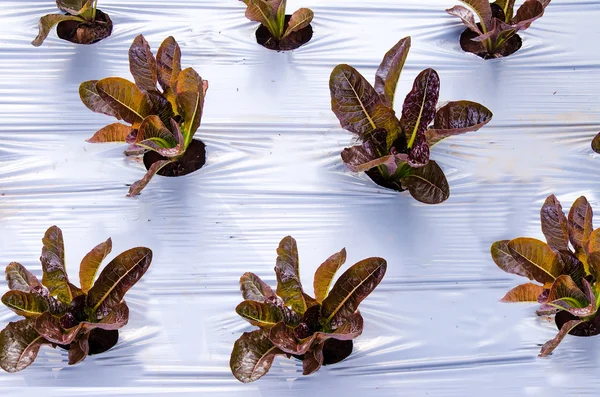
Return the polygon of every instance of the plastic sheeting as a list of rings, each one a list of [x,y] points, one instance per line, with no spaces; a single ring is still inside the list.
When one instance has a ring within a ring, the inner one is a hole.
[[[599,387],[600,338],[567,337],[549,359],[536,358],[541,344],[555,335],[555,325],[535,315],[535,305],[501,304],[498,299],[521,280],[501,272],[490,259],[489,248],[494,240],[523,236],[542,238],[538,212],[546,195],[554,192],[567,208],[582,193],[600,210],[600,159],[590,150],[590,141],[600,129],[600,1],[553,0],[544,17],[523,33],[524,47],[509,58],[487,61],[461,51],[457,40],[463,27],[443,10],[457,3],[452,0],[411,1],[289,0],[289,8],[310,7],[315,13],[313,41],[293,52],[279,53],[264,49],[254,41],[255,24],[245,19],[243,3],[233,0],[99,1],[115,23],[112,37],[92,46],[77,46],[57,39],[54,31],[40,49],[31,46],[39,16],[56,11],[53,0],[0,1],[0,230],[0,264],[19,261],[40,275],[39,257],[43,232],[54,223],[64,230],[68,271],[76,276],[80,258],[93,246],[111,236],[115,254],[138,244],[153,248],[154,260],[147,275],[126,295],[132,314],[116,348],[69,368],[66,352],[43,347],[35,364],[17,374],[0,373],[0,396],[273,395],[420,396],[510,395],[551,396],[594,394]],[[449,201],[428,207],[407,195],[379,188],[363,175],[348,172],[338,153],[353,142],[351,134],[341,129],[330,108],[328,80],[331,69],[340,62],[356,66],[371,82],[382,55],[401,38],[411,34],[413,43],[397,92],[402,99],[420,70],[433,66],[441,76],[441,101],[467,99],[481,102],[495,113],[491,123],[477,132],[449,139],[432,149],[432,157],[444,168],[452,188]],[[275,250],[280,239],[289,234],[298,240],[303,282],[311,286],[314,269],[328,256],[346,246],[349,264],[372,255],[388,259],[388,271],[380,287],[361,305],[366,327],[349,359],[302,378],[300,362],[278,358],[267,377],[245,386],[233,378],[227,365],[233,343],[241,333],[252,328],[233,312],[241,298],[237,280],[246,271],[253,271],[274,286]],[[138,198],[126,199],[127,186],[146,172],[139,163],[122,155],[123,145],[85,144],[84,140],[113,119],[89,111],[80,102],[77,92],[80,82],[111,76],[130,77],[126,53],[134,37],[142,32],[154,50],[170,34],[181,44],[183,67],[193,66],[210,84],[198,137],[207,144],[208,162],[202,170],[181,178],[155,177]],[[18,318],[4,306],[0,308],[1,325]]]

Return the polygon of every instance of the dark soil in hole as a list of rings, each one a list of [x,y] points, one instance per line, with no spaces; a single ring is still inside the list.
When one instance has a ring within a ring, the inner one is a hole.
[[[93,355],[102,353],[107,351],[117,344],[119,336],[118,330],[105,330],[98,328],[94,328],[90,333],[88,342],[89,344],[89,351],[88,355]],[[69,350],[70,345],[57,345],[61,348],[65,350]]]
[[[163,176],[174,177],[186,175],[199,169],[206,163],[206,146],[202,141],[193,139],[191,142],[183,156],[180,160],[167,165],[160,170],[158,174]],[[168,159],[153,151],[144,153],[143,160],[146,169],[149,169],[152,164],[158,161]]]
[[[352,352],[353,348],[353,340],[348,340],[344,341],[335,339],[329,339],[324,342],[323,351],[323,365],[328,365],[337,363],[343,360],[349,356]],[[304,360],[304,355],[291,355],[300,360]]]
[[[57,26],[57,35],[62,39],[79,44],[93,44],[111,35],[113,26],[113,24],[109,16],[97,8],[95,21],[91,22],[66,21],[60,22]]]
[[[460,43],[462,50],[475,54],[484,59],[490,59],[504,57],[511,55],[521,48],[522,44],[522,40],[518,34],[516,34],[509,39],[493,54],[489,54],[481,42],[471,40],[479,35],[467,28],[460,36]],[[478,26],[482,26],[479,23]]]
[[[579,336],[594,336],[600,334],[600,315],[596,314],[596,316],[590,321],[579,325],[569,332],[570,335]],[[574,316],[567,311],[561,310],[555,316],[555,321],[556,325],[559,331],[562,325],[571,320],[576,320],[579,318]]]
[[[282,51],[293,50],[305,44],[312,39],[313,31],[311,24],[298,31],[293,32],[281,41],[276,40],[271,34],[267,27],[261,24],[259,28],[256,31],[256,39],[259,44],[266,48],[271,50]],[[285,24],[284,31],[287,28],[291,15],[285,15]]]
[[[401,185],[400,180],[395,181],[389,180],[384,179],[381,175],[380,171],[376,167],[369,170],[365,171],[366,175],[374,182],[378,185],[386,188],[401,192],[405,190]]]

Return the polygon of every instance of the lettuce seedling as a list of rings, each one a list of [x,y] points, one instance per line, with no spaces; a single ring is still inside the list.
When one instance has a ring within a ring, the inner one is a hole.
[[[280,355],[293,356],[303,361],[303,375],[312,374],[322,366],[341,361],[351,353],[354,339],[362,333],[363,319],[358,309],[359,304],[375,289],[384,276],[387,265],[385,259],[373,257],[358,262],[341,275],[330,290],[335,273],[346,261],[345,248],[333,255],[317,268],[314,278],[314,298],[305,293],[300,280],[298,252],[296,241],[288,235],[279,244],[275,269],[277,280],[277,288],[275,292],[254,273],[245,273],[239,280],[244,301],[237,306],[236,311],[243,318],[260,329],[244,333],[235,343],[231,354],[230,367],[233,374],[239,381],[246,383],[259,379],[269,371],[275,356]]]
[[[342,160],[350,170],[357,172],[363,171],[379,185],[400,191],[408,189],[412,196],[423,203],[436,204],[445,201],[449,196],[449,186],[443,171],[435,161],[430,161],[430,147],[447,137],[478,130],[492,119],[492,112],[479,103],[464,101],[450,102],[436,110],[439,94],[440,81],[435,69],[426,69],[417,76],[412,89],[405,99],[399,121],[393,109],[395,90],[411,44],[410,36],[401,40],[387,52],[376,73],[374,88],[355,68],[344,64],[336,66],[330,76],[331,107],[343,128],[357,135],[362,144],[342,150]]]
[[[242,0],[246,5],[246,17],[252,21],[262,23],[256,32],[256,36],[258,43],[269,49],[276,50],[291,50],[299,47],[309,41],[312,37],[312,28],[310,25],[314,15],[313,11],[307,8],[300,8],[291,15],[286,15],[285,11],[287,0]]]
[[[460,0],[472,8],[476,12],[474,13],[466,7],[458,5],[445,11],[450,14],[459,17],[467,27],[461,36],[460,41],[463,50],[477,55],[485,59],[503,57],[516,52],[523,44],[517,33],[530,27],[533,21],[543,16],[544,10],[551,0],[526,0],[514,15],[515,0],[498,0],[490,4],[488,0]],[[479,23],[475,23],[475,13],[479,17]]]
[[[496,265],[506,272],[526,277],[539,283],[524,283],[510,290],[500,301],[505,302],[538,302],[542,305],[537,315],[556,314],[555,321],[559,331],[557,336],[543,345],[539,356],[548,356],[558,345],[567,333],[578,336],[588,336],[600,333],[600,318],[597,314],[600,300],[600,229],[593,229],[592,216],[592,209],[585,197],[579,197],[573,204],[567,217],[563,212],[561,204],[553,194],[545,200],[540,212],[541,226],[546,242],[531,238],[520,237],[512,240],[497,241],[491,247],[491,255]]]
[[[208,82],[202,79],[192,67],[181,70],[181,52],[179,46],[173,37],[169,37],[162,42],[155,59],[144,36],[138,35],[129,49],[130,70],[136,84],[122,78],[113,77],[83,82],[78,89],[82,102],[92,111],[112,116],[129,124],[115,123],[105,126],[86,141],[93,143],[104,142],[126,142],[131,144],[124,154],[129,155],[144,155],[144,162],[148,170],[143,178],[131,185],[128,196],[135,196],[144,188],[156,173],[167,176],[178,176],[187,174],[201,168],[205,162],[205,144],[192,138],[200,125]]]
[[[38,36],[31,42],[35,47],[40,46],[47,37],[52,28],[57,24],[57,33],[60,38],[74,43],[83,44],[92,44],[101,40],[109,36],[112,32],[113,25],[109,16],[97,8],[97,0],[56,0],[57,7],[66,14],[50,14],[42,17],[38,22],[39,30]]]
[[[127,291],[144,275],[152,260],[152,251],[144,247],[133,248],[118,255],[107,265],[96,279],[97,272],[102,262],[111,251],[112,243],[110,238],[92,249],[82,260],[79,273],[80,289],[70,282],[66,272],[64,246],[62,232],[57,226],[52,226],[45,232],[41,257],[43,277],[41,282],[21,264],[13,262],[6,267],[6,277],[10,290],[2,296],[2,303],[26,319],[9,323],[0,333],[0,365],[6,372],[18,372],[32,364],[42,345],[58,346],[68,350],[69,365],[74,365],[85,359],[87,355],[102,353],[115,345],[118,339],[118,330],[127,324],[130,310],[123,298]]]

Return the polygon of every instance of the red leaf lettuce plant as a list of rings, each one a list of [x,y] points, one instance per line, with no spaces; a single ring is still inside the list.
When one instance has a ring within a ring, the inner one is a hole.
[[[342,150],[342,160],[350,170],[357,172],[363,171],[379,185],[400,191],[408,190],[415,199],[424,203],[435,204],[445,201],[449,196],[449,186],[443,171],[435,161],[430,160],[430,147],[447,137],[477,130],[489,122],[493,114],[481,104],[469,101],[450,102],[436,110],[439,94],[440,81],[435,69],[426,69],[417,76],[412,89],[405,99],[399,121],[393,109],[393,103],[396,87],[410,47],[410,37],[405,37],[387,52],[376,73],[374,88],[355,68],[344,64],[336,66],[331,74],[329,84],[332,108],[342,127],[358,136],[362,144]]]
[[[461,36],[460,41],[463,50],[477,55],[485,59],[507,56],[517,51],[523,43],[517,33],[530,27],[533,21],[543,16],[545,8],[551,0],[526,0],[514,15],[515,0],[498,0],[490,4],[488,0],[461,0],[473,9],[475,13],[465,7],[458,5],[446,11],[450,14],[459,17],[467,27]],[[476,13],[479,19],[479,23],[474,22]]]
[[[590,336],[600,333],[600,318],[597,314],[600,300],[600,229],[593,229],[592,216],[592,209],[585,197],[579,197],[573,204],[567,217],[563,212],[560,202],[553,194],[545,200],[540,212],[542,231],[546,239],[546,243],[537,239],[521,237],[510,240],[497,241],[491,247],[491,255],[498,267],[509,273],[526,277],[539,283],[526,283],[513,288],[502,298],[501,302],[538,302],[543,305],[538,311],[538,315],[556,314],[555,321],[559,331],[557,336],[543,345],[539,356],[548,356],[558,345],[567,333],[578,336]]]
[[[362,333],[363,319],[358,309],[359,304],[373,291],[383,278],[387,267],[385,259],[373,257],[358,262],[340,276],[330,291],[330,286],[337,270],[344,264],[346,257],[345,249],[331,256],[316,270],[314,280],[314,298],[304,292],[300,281],[298,252],[296,241],[288,235],[279,244],[275,271],[277,278],[277,288],[276,293],[254,273],[245,273],[240,280],[241,291],[245,300],[237,306],[236,312],[246,320],[261,329],[245,333],[235,342],[231,356],[230,365],[233,375],[240,381],[246,383],[259,379],[269,371],[275,356],[280,355],[293,356],[303,361],[303,375],[312,374],[322,366],[341,361],[351,353],[353,345],[352,340]]]
[[[118,338],[118,330],[128,323],[129,309],[123,298],[126,292],[144,275],[152,260],[152,251],[144,247],[133,248],[118,255],[107,265],[96,279],[96,275],[102,262],[111,251],[112,243],[110,238],[92,249],[81,261],[79,276],[81,288],[77,287],[70,282],[66,272],[63,237],[60,229],[54,225],[45,232],[41,257],[43,277],[41,282],[21,264],[13,262],[6,267],[6,277],[10,290],[2,296],[2,303],[26,319],[9,323],[0,333],[0,366],[7,372],[21,371],[33,363],[42,345],[59,346],[68,350],[69,365],[78,364],[88,355],[101,353],[116,345]]]
[[[52,28],[57,24],[57,33],[60,38],[74,43],[83,44],[92,44],[109,36],[112,32],[113,25],[109,16],[101,11],[97,9],[97,0],[56,0],[57,7],[66,14],[51,14],[44,16],[40,19],[38,24],[39,30],[38,36],[32,41],[32,45],[36,46],[40,46],[47,37]]]
[[[297,48],[306,43],[312,38],[313,31],[310,24],[314,16],[313,11],[307,8],[300,8],[291,15],[286,15],[286,8],[287,0],[240,0],[245,3],[247,8],[245,15],[249,20],[261,23],[261,25],[256,32],[257,42],[267,48],[274,50],[291,50]]]
[[[144,36],[140,35],[134,39],[129,51],[130,70],[136,84],[122,78],[112,77],[84,82],[80,85],[79,92],[82,102],[92,111],[112,116],[129,124],[115,123],[105,126],[86,141],[93,143],[102,142],[126,142],[130,145],[125,155],[135,155],[144,154],[144,163],[149,171],[142,179],[131,185],[128,196],[135,196],[144,188],[156,173],[168,176],[184,175],[201,168],[205,161],[205,146],[201,141],[193,140],[193,136],[200,125],[208,82],[202,79],[194,69],[188,68],[181,70],[181,52],[179,46],[173,37],[169,37],[162,42],[155,59]],[[157,88],[157,82],[162,89]]]

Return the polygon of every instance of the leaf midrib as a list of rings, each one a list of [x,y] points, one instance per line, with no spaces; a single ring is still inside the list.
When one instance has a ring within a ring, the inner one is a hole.
[[[371,118],[363,104],[354,87],[344,72],[343,76],[352,90],[361,107],[373,130],[377,128],[375,123],[374,122]]]

